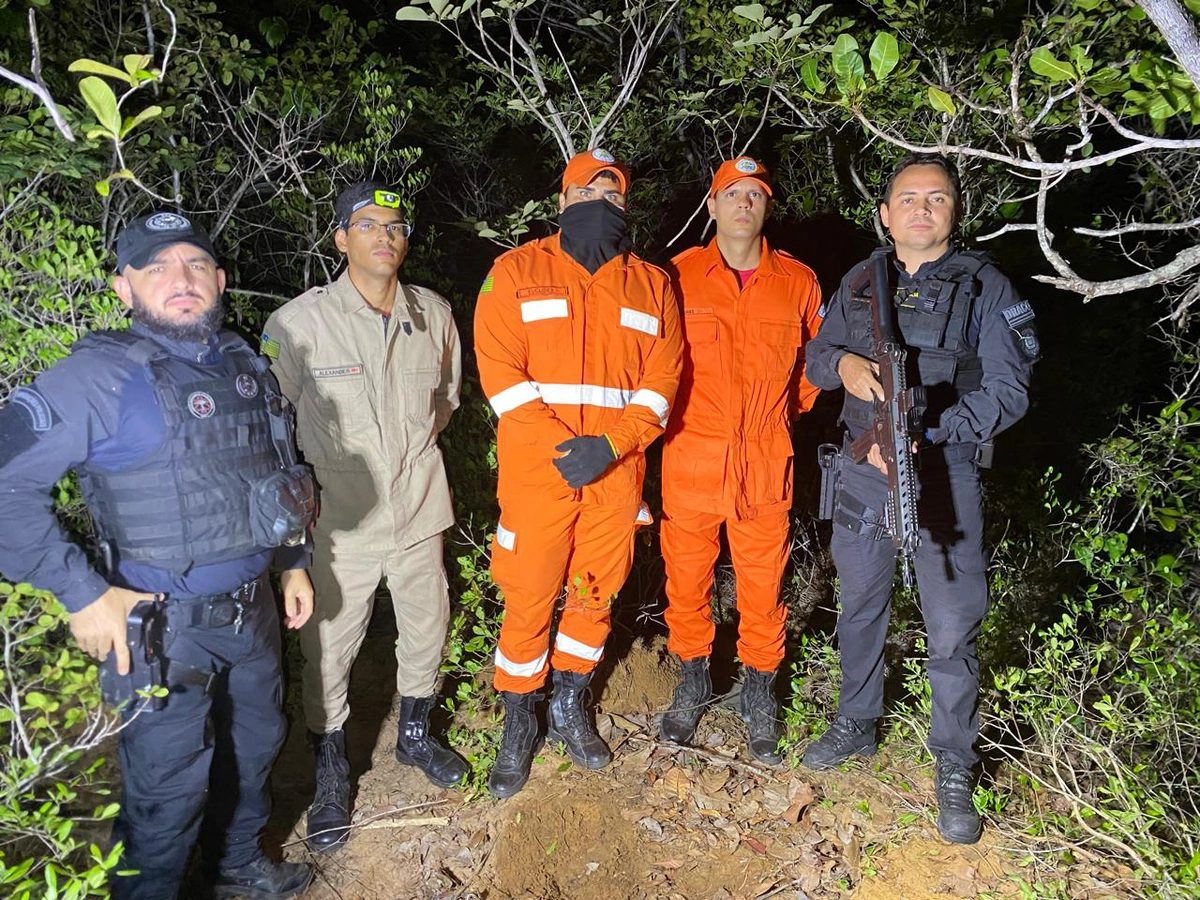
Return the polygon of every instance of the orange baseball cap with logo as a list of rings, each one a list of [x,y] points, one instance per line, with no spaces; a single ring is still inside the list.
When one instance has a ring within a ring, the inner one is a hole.
[[[773,195],[768,169],[755,159],[748,156],[740,156],[733,159],[724,161],[717,170],[712,181],[709,193],[710,197],[732,184],[744,178],[751,178],[759,182],[769,196]]]
[[[568,161],[562,177],[561,189],[565,193],[570,184],[575,184],[581,187],[587,186],[602,172],[611,172],[619,182],[622,193],[627,193],[631,178],[627,167],[604,148],[595,148],[577,154]]]

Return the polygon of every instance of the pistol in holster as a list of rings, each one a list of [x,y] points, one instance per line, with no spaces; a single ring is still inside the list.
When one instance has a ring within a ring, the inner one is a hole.
[[[120,675],[117,670],[117,655],[114,648],[98,668],[104,701],[115,708],[130,710],[144,703],[144,710],[160,710],[166,705],[166,697],[146,696],[140,693],[166,686],[166,666],[164,639],[167,624],[166,605],[163,600],[141,601],[127,615],[126,642],[129,650],[130,664],[128,675]]]
[[[843,449],[838,445],[823,442],[818,448],[818,462],[820,469],[820,487],[817,519],[824,521],[832,520],[835,512],[840,485],[840,463]]]

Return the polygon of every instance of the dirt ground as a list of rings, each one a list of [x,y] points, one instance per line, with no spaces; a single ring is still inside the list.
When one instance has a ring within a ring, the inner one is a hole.
[[[1058,871],[1032,841],[992,826],[975,847],[952,847],[939,839],[927,810],[933,791],[927,771],[905,770],[881,756],[871,766],[822,776],[785,766],[773,771],[750,760],[744,752],[745,733],[731,696],[704,715],[694,750],[657,742],[654,712],[663,708],[675,684],[676,670],[660,641],[635,644],[604,674],[598,702],[598,726],[616,752],[613,764],[601,772],[582,771],[552,747],[543,747],[527,787],[507,802],[437,788],[393,758],[395,729],[389,635],[373,636],[355,671],[348,736],[357,786],[353,835],[344,849],[313,856],[299,839],[313,788],[312,763],[300,728],[294,728],[275,776],[276,809],[272,839],[289,858],[313,861],[319,873],[305,900],[708,900],[818,900],[907,900],[1021,897],[1023,882],[1061,891],[1027,896],[1098,898],[1124,896],[1110,886],[1119,875],[1078,864]]]

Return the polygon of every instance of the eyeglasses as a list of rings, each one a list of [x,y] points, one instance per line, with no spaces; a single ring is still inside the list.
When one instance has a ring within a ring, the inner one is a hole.
[[[397,234],[407,240],[412,232],[413,226],[407,223],[390,223],[386,224],[365,220],[350,224],[349,229],[354,231],[363,236],[373,236],[377,234],[379,229],[383,229],[389,238],[394,238]]]

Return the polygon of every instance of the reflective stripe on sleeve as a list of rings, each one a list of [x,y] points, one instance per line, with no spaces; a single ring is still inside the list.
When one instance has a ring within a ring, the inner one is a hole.
[[[548,299],[525,301],[521,303],[521,314],[523,322],[533,322],[548,319],[569,317],[568,305],[566,298],[552,298]]]
[[[497,668],[515,677],[530,677],[538,675],[546,664],[548,657],[548,652],[544,652],[536,659],[526,663],[517,663],[510,660],[497,648],[494,660]]]
[[[501,391],[489,398],[489,402],[498,417],[528,402],[539,399],[539,392],[538,387],[533,381],[525,381],[516,384]]]
[[[625,389],[587,384],[540,384],[541,397],[546,403],[559,404],[587,405],[608,408],[622,409],[630,402],[635,392]]]
[[[647,406],[659,417],[661,426],[666,427],[670,412],[670,405],[666,398],[652,390],[643,388],[635,392],[629,400],[629,404]]]
[[[603,647],[592,647],[566,635],[559,631],[556,637],[555,645],[556,649],[570,655],[595,662],[600,660],[603,654]]]
[[[659,319],[653,315],[622,306],[620,312],[620,325],[657,337],[659,333]]]
[[[515,551],[516,533],[506,528],[501,524],[497,524],[496,541],[499,546],[511,552]]]

